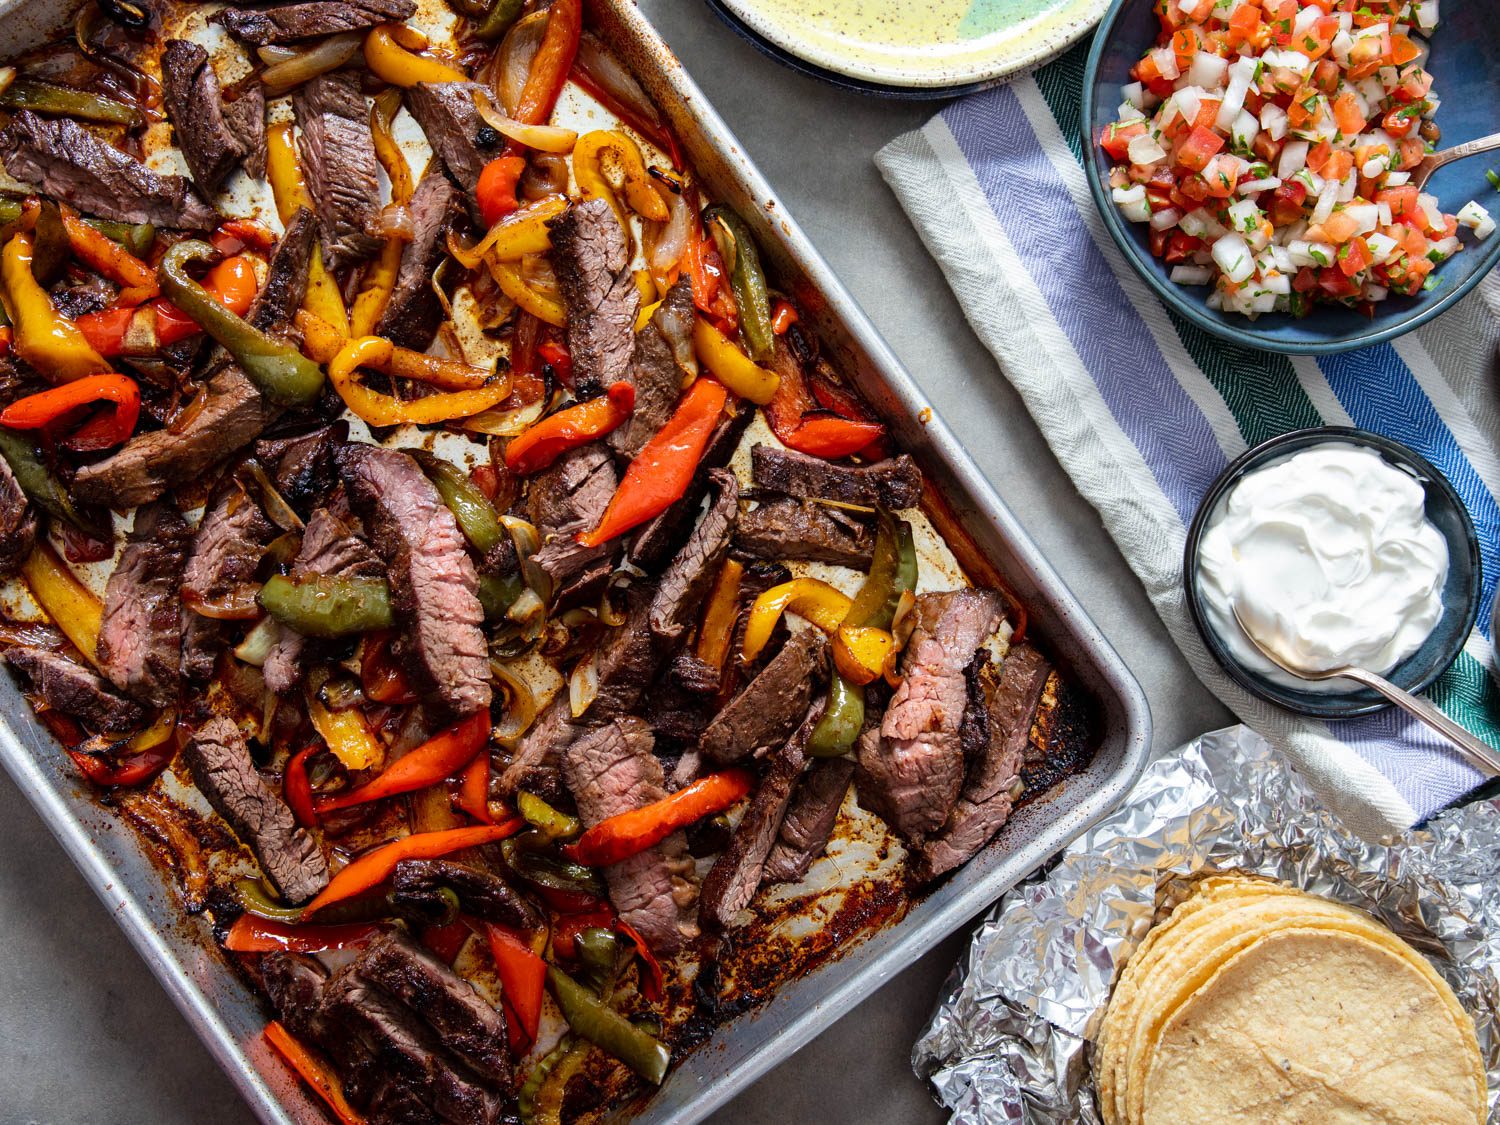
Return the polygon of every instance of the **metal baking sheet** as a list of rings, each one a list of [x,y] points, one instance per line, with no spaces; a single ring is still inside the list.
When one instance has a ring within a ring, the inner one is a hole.
[[[1098,709],[1099,746],[1089,767],[1020,811],[987,848],[904,915],[807,975],[784,985],[761,1007],[721,1026],[707,1042],[677,1062],[667,1084],[642,1109],[638,1121],[678,1125],[699,1121],[791,1054],[1078,835],[1122,799],[1144,764],[1151,734],[1148,707],[1137,682],[1037,549],[741,149],[727,127],[631,0],[593,0],[590,6],[600,33],[656,100],[683,144],[689,162],[714,196],[732,205],[751,222],[778,281],[792,290],[849,377],[923,468],[934,502],[927,511],[938,526],[956,528],[958,559],[977,583],[1005,582],[1028,607],[1029,629],[1072,681],[1085,689]],[[203,922],[183,916],[178,899],[128,823],[96,803],[8,677],[0,677],[0,759],[262,1121],[323,1122],[325,1114],[260,1038],[266,1017],[262,1003],[215,949]],[[2,55],[13,54],[48,39],[77,10],[75,0],[0,0],[7,31]]]

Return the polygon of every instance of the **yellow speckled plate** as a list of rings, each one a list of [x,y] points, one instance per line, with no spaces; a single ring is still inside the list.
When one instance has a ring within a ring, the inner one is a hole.
[[[1108,6],[1108,0],[716,0],[718,4],[771,45],[817,67],[866,83],[900,88],[933,90],[997,80],[1035,66],[1061,52],[1096,24]]]

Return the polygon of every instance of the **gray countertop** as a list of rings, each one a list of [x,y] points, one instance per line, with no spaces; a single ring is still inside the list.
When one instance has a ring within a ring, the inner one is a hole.
[[[933,104],[880,101],[841,92],[779,67],[734,35],[696,0],[639,0],[761,169],[1142,683],[1151,703],[1158,744],[1173,746],[1230,718],[1194,677],[1090,507],[1079,497],[993,360],[972,333],[947,285],[874,167],[872,155],[892,138],[923,123]],[[0,1066],[0,1122],[120,1125],[251,1122],[250,1114],[10,780],[0,775]],[[967,937],[961,933],[924,957],[716,1117],[723,1122],[937,1122],[944,1116],[909,1070],[908,1053]]]

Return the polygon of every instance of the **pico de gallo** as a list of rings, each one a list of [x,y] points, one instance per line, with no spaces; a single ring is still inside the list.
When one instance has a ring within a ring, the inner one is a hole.
[[[1173,283],[1212,287],[1208,307],[1255,317],[1272,311],[1304,316],[1319,302],[1343,304],[1367,312],[1392,295],[1413,295],[1439,284],[1434,268],[1461,250],[1460,227],[1481,241],[1494,232],[1495,222],[1475,200],[1450,215],[1412,180],[1414,172],[1440,138],[1435,118],[1440,102],[1425,64],[1438,18],[1438,0],[1158,0],[1161,34],[1132,70],[1116,120],[1104,128],[1098,142],[1114,163],[1108,178],[1113,200],[1128,221],[1148,224],[1150,252],[1169,266]]]

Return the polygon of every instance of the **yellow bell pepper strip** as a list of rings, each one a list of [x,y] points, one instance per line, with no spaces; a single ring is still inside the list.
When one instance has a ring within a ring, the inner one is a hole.
[[[751,357],[759,362],[770,361],[774,350],[774,335],[770,302],[765,274],[756,244],[748,226],[740,216],[725,206],[716,204],[708,208],[703,217],[705,222],[716,225],[732,244],[731,282],[740,314],[740,328],[749,346]]]
[[[387,366],[392,362],[395,347],[383,337],[367,336],[348,341],[328,366],[329,378],[348,407],[359,417],[370,425],[431,424],[474,415],[497,405],[509,395],[509,381],[499,377],[477,389],[438,393],[407,401],[370,389],[355,378],[355,371],[362,365]]]
[[[743,659],[748,663],[754,661],[769,641],[776,625],[784,613],[789,612],[804,618],[830,635],[836,632],[853,604],[853,600],[826,582],[812,577],[799,577],[771,588],[757,598],[750,612],[742,644]]]
[[[327,680],[327,670],[319,670],[309,676],[305,698],[310,722],[314,729],[324,740],[330,751],[349,770],[371,769],[381,763],[385,756],[384,748],[374,735],[360,710],[353,707],[335,711],[328,708],[318,695]]]
[[[657,516],[684,494],[698,467],[705,448],[728,402],[724,385],[705,377],[695,382],[678,404],[673,415],[632,461],[596,528],[578,536],[577,542],[586,547],[595,547]]]
[[[406,859],[438,858],[466,848],[479,847],[508,838],[526,825],[519,817],[511,817],[499,824],[417,833],[374,849],[358,857],[334,876],[327,887],[304,908],[302,916],[306,920],[333,904],[373,889],[390,877],[398,863]]]
[[[440,783],[464,769],[486,745],[491,734],[488,711],[480,711],[445,730],[402,756],[371,781],[353,790],[315,799],[315,811],[320,815],[429,787]]]
[[[12,347],[16,354],[53,382],[63,382],[110,370],[108,362],[95,351],[75,325],[56,311],[47,293],[37,282],[32,273],[32,238],[27,232],[16,232],[0,252],[0,281],[3,285],[4,304],[13,326]]]
[[[301,1079],[322,1099],[340,1125],[366,1125],[366,1118],[349,1104],[343,1092],[340,1080],[332,1067],[298,1041],[280,1022],[272,1021],[264,1031],[264,1038]]]
[[[158,268],[158,279],[165,297],[179,310],[189,316],[233,356],[242,370],[272,402],[287,406],[309,405],[320,395],[325,380],[321,368],[288,342],[272,338],[223,306],[185,272],[190,262],[216,258],[219,254],[208,244],[194,239],[176,243],[163,258]]]
[[[288,121],[270,125],[267,130],[267,179],[271,186],[279,217],[285,225],[302,208],[312,209],[312,202],[297,162],[293,123]],[[349,331],[347,312],[337,285],[322,262],[321,247],[315,243],[309,265],[307,290],[302,306],[347,336]]]
[[[547,223],[564,212],[569,204],[565,196],[551,196],[528,204],[504,216],[491,226],[484,237],[471,247],[465,247],[451,230],[446,238],[450,254],[467,269],[476,268],[486,256],[503,261],[518,259],[528,254],[546,253],[552,248]]]
[[[135,381],[123,375],[108,373],[88,376],[48,390],[19,399],[0,412],[0,425],[19,430],[41,429],[58,422],[80,409],[102,403],[110,404],[112,409],[89,420],[62,443],[65,447],[77,451],[97,451],[123,443],[133,433],[139,414],[141,398],[139,388]]]
[[[505,464],[514,474],[529,475],[547,467],[563,453],[593,441],[615,429],[629,419],[635,404],[635,386],[630,383],[622,381],[611,384],[606,394],[577,404],[548,416],[526,430],[507,445],[504,455]]]
[[[834,662],[839,674],[856,685],[865,685],[880,677],[886,665],[887,657],[895,650],[895,640],[888,631],[872,626],[841,625],[836,632],[833,647]]]
[[[150,266],[132,254],[123,246],[80,218],[71,207],[61,206],[61,216],[74,256],[97,272],[122,287],[114,302],[115,306],[133,306],[155,297],[159,291],[155,274]]]
[[[732,636],[738,613],[738,600],[745,567],[732,557],[724,561],[707,601],[696,644],[696,656],[710,667],[722,673],[732,642]]]
[[[518,307],[538,320],[556,327],[565,328],[567,324],[566,310],[561,303],[536,292],[526,283],[518,267],[508,263],[486,258],[486,265],[497,285]]]
[[[694,349],[704,366],[730,390],[758,405],[766,405],[774,397],[780,382],[779,375],[756,364],[722,333],[705,319],[699,316],[695,321],[693,332]]]
[[[655,222],[667,222],[670,215],[645,167],[641,151],[634,140],[622,132],[611,130],[598,130],[579,136],[573,151],[574,176],[585,199],[603,199],[609,204],[624,231],[629,232],[628,219],[604,170],[603,155],[607,152],[623,177],[624,194],[632,210],[643,217]]]
[[[505,378],[455,359],[432,356],[394,345],[387,359],[368,359],[363,365],[393,376],[423,382],[445,390],[474,390],[488,386],[493,378]],[[347,342],[347,338],[330,324],[302,309],[297,315],[296,323],[303,335],[304,349],[311,357],[321,363],[331,363]]]
[[[398,44],[389,25],[381,25],[372,29],[365,38],[364,57],[369,68],[377,77],[394,86],[408,88],[425,82],[438,83],[468,81],[468,74],[430,57],[414,54]]]
[[[357,337],[373,334],[393,294],[406,241],[393,234],[386,238],[379,257],[367,272],[361,289],[350,311],[350,334]],[[414,193],[409,164],[392,136],[392,122],[401,105],[401,89],[391,86],[375,98],[370,117],[371,132],[377,157],[390,180],[392,203],[405,205]]]
[[[21,566],[21,574],[33,598],[51,620],[86,658],[97,665],[97,643],[102,620],[102,605],[97,597],[77,579],[47,543],[39,543]]]
[[[556,0],[547,10],[547,24],[542,41],[533,59],[513,116],[515,120],[527,125],[538,125],[548,122],[577,54],[582,33],[583,15],[583,0]],[[516,142],[508,141],[507,152],[513,155],[520,149]]]

